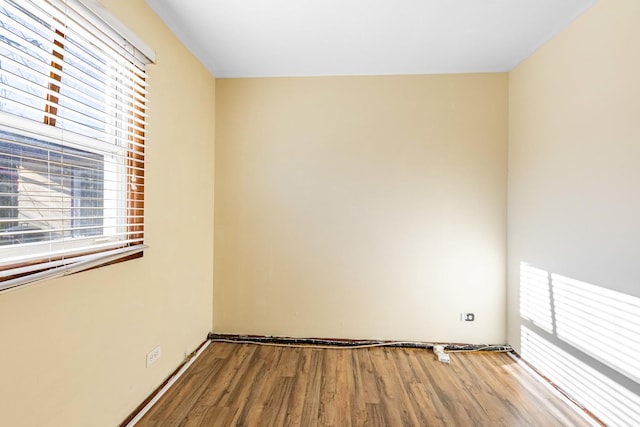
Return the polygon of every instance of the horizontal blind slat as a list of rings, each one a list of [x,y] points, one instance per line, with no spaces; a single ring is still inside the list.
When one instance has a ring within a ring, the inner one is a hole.
[[[53,91],[43,84],[59,86],[60,82],[50,77],[48,73],[41,71],[37,73],[31,73],[34,69],[10,57],[4,57],[4,61],[10,63],[16,68],[25,73],[19,77],[32,83],[28,86],[34,89],[39,89],[50,94],[57,93],[59,97],[64,95]],[[85,84],[79,79],[67,73],[64,78],[75,84],[65,86],[65,90],[87,99],[92,93],[96,96],[98,90]],[[130,110],[131,104],[127,104],[125,98],[116,96],[116,92],[112,91],[113,95],[106,95],[111,103],[122,110]],[[148,115],[143,111],[137,110],[126,113],[126,119],[131,120],[139,124],[144,124],[144,119]],[[3,45],[4,48],[25,61],[30,61],[34,58],[11,46]],[[145,104],[139,100],[136,104],[139,108]],[[47,67],[53,70],[55,69],[43,64],[42,68]],[[85,90],[80,90],[76,87],[82,87]],[[136,95],[140,100],[141,98],[136,91]],[[31,79],[27,79],[27,75],[31,75]],[[8,70],[4,70],[3,73],[8,73]],[[0,34],[3,32],[0,27]],[[35,79],[41,82],[37,83]],[[93,109],[97,108],[89,106]]]
[[[32,78],[28,78],[31,69],[25,65],[18,62],[10,58],[4,60],[14,66],[21,75],[15,73],[7,70],[3,70],[6,79],[10,78],[18,81],[28,88],[40,90],[42,94],[59,98],[59,102],[65,101],[70,103],[88,113],[99,116],[104,118],[100,123],[108,124],[113,123],[124,125],[130,125],[130,120],[138,124],[129,127],[139,131],[145,130],[139,125],[144,125],[144,120],[132,112],[123,111],[119,110],[123,117],[119,118],[115,117],[104,110],[99,109],[94,105],[87,104],[88,99],[84,102],[65,94],[55,91],[49,87],[37,83],[32,80],[37,77],[44,83],[50,85],[54,84],[57,85],[61,83],[45,75],[37,76],[30,74]],[[87,94],[74,87],[66,86],[64,90],[83,97]],[[97,121],[99,120],[89,115],[90,119]],[[3,85],[11,86],[7,82],[3,82]],[[81,114],[82,110],[73,109]],[[119,107],[125,106],[121,101]],[[142,117],[146,116],[141,114]],[[135,134],[128,132],[132,135]]]
[[[133,116],[124,115],[123,119],[118,119],[112,120],[112,123],[101,121],[89,115],[86,108],[82,111],[69,108],[58,103],[62,100],[68,99],[64,95],[60,95],[52,90],[43,88],[43,92],[50,96],[55,96],[58,101],[44,101],[44,104],[50,107],[54,107],[58,109],[55,116],[62,120],[87,129],[87,132],[94,133],[98,130],[94,126],[90,126],[87,122],[93,123],[96,127],[103,127],[109,130],[109,135],[118,130],[127,129],[123,133],[129,137],[137,137],[135,131],[143,131],[144,129],[134,126],[130,126],[129,121],[133,120]],[[20,97],[30,99],[41,102],[42,98],[32,93],[1,84],[0,87],[5,87],[5,90],[12,93],[18,93]],[[66,118],[62,115],[65,111],[69,111],[76,115],[80,116],[77,120],[73,120]],[[14,76],[19,80],[26,80],[20,76]],[[77,121],[82,118],[84,121]]]

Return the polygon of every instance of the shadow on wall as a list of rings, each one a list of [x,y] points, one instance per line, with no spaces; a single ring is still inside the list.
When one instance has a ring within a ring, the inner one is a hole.
[[[521,262],[520,275],[521,356],[577,401],[609,425],[635,425],[640,418],[640,298],[614,291],[543,270]]]

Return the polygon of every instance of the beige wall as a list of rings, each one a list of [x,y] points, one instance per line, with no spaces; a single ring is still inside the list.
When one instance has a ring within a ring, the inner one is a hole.
[[[67,277],[0,294],[0,426],[114,426],[123,420],[191,352],[205,339],[212,323],[214,139],[214,79],[177,40],[142,0],[104,0],[106,5],[157,52],[157,64],[149,68],[150,97],[146,176],[146,241],[150,247],[141,259]],[[145,354],[157,345],[162,345],[163,357],[149,369],[145,368]]]
[[[216,83],[216,172],[214,330],[218,332],[313,337],[368,338],[501,343],[505,342],[505,271],[507,95],[507,74],[253,79],[218,79]],[[478,317],[475,323],[460,323],[459,314],[464,311],[474,311]]]
[[[537,361],[544,373],[558,383],[563,378],[582,378],[574,389],[560,385],[574,395],[588,389],[587,395],[579,399],[591,409],[612,424],[626,425],[624,412],[637,421],[640,408],[640,377],[633,378],[632,369],[636,370],[640,345],[640,55],[640,3],[636,0],[602,0],[509,74],[509,160],[508,343]],[[627,402],[622,396],[630,391],[636,394],[635,403]],[[542,273],[533,280],[526,271]],[[557,366],[573,359],[563,369]],[[604,407],[601,392],[607,394]]]
[[[523,262],[614,290],[640,297],[640,272],[638,261],[640,251],[640,50],[634,41],[640,40],[640,2],[633,0],[602,0],[510,74],[509,191],[509,247],[510,294],[509,342],[517,346],[519,340],[518,285],[519,262]]]

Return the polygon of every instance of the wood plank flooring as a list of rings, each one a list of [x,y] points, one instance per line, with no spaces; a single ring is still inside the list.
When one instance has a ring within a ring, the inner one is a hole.
[[[496,353],[451,353],[451,365],[439,363],[431,351],[420,349],[391,348],[339,349],[292,348],[213,342],[186,372],[137,425],[142,426],[563,426],[579,426],[588,425],[580,416],[548,390],[506,354]]]

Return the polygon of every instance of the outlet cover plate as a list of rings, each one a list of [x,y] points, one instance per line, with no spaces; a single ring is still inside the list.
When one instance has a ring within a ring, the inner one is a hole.
[[[473,313],[461,313],[461,321],[470,322],[476,321],[475,320],[475,314]]]
[[[152,350],[147,354],[146,359],[146,365],[147,369],[149,367],[159,359],[161,358],[162,354],[161,346],[158,346]]]

